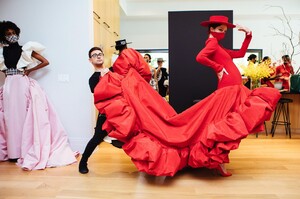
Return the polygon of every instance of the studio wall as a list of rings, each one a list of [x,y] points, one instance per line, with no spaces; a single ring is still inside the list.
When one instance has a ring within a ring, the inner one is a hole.
[[[68,135],[72,148],[77,151],[83,151],[86,144],[92,135],[94,125],[91,120],[94,116],[93,107],[93,98],[88,85],[88,80],[93,71],[93,69],[88,59],[88,51],[93,45],[93,33],[92,0],[80,0],[76,1],[68,0],[63,1],[59,0],[46,1],[32,0],[21,1],[17,0],[0,0],[0,20],[9,20],[14,22],[21,28],[20,41],[20,45],[24,45],[28,41],[36,41],[44,45],[46,48],[43,54],[49,61],[49,65],[41,70],[35,71],[30,74],[33,79],[37,80],[44,90],[54,106],[63,125]],[[0,74],[0,86],[3,84],[4,76]]]
[[[169,65],[170,82],[169,80],[170,88],[170,103],[177,112],[181,112],[193,105],[193,101],[203,99],[214,91],[217,86],[217,78],[214,71],[210,68],[202,65],[196,62],[196,57],[200,50],[204,47],[206,39],[208,38],[208,28],[200,26],[200,22],[208,20],[211,15],[226,15],[231,23],[233,20],[233,11],[177,11],[175,12],[169,12],[168,22],[169,26]],[[232,33],[232,29],[228,29],[225,39],[222,40],[221,44],[227,48],[232,49],[233,38]]]

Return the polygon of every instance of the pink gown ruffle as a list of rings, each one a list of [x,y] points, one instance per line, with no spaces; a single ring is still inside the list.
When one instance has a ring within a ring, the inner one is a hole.
[[[19,75],[7,76],[3,88],[0,88],[0,134],[0,160],[3,161],[9,158],[14,158],[19,157],[17,164],[25,170],[45,169],[47,167],[54,167],[68,165],[76,162],[76,153],[72,151],[68,141],[67,135],[50,102],[42,89],[36,81],[26,76]],[[26,105],[23,109],[16,111],[20,114],[26,116],[23,118],[11,118],[11,116],[17,112],[13,112],[8,108],[13,106],[18,107],[21,99],[25,99]],[[12,120],[14,125],[9,128],[12,132],[7,132],[5,126]],[[21,125],[21,133],[17,135],[18,126]],[[24,91],[24,93],[20,93],[19,91]]]

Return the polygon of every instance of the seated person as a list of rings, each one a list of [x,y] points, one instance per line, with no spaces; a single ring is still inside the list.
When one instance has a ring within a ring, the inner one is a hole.
[[[248,63],[248,68],[251,64],[252,65],[256,64],[257,60],[257,56],[254,54],[250,54],[247,59]],[[251,80],[248,76],[247,78],[243,78],[243,83],[247,88],[251,89],[251,83],[252,85]]]
[[[282,82],[282,89],[287,90],[289,91],[290,87],[290,78],[294,73],[294,72],[293,68],[291,64],[291,60],[289,56],[290,55],[283,55],[282,58],[283,64],[276,67],[276,77],[275,82]]]
[[[261,65],[262,64],[263,64],[269,67],[270,69],[270,77],[268,77],[261,79],[261,86],[272,87],[274,87],[274,82],[276,75],[276,71],[275,67],[271,65],[272,62],[270,57],[266,56],[262,59]]]
[[[257,56],[254,54],[250,54],[247,59],[248,63],[248,67],[250,64],[256,64],[257,60]]]

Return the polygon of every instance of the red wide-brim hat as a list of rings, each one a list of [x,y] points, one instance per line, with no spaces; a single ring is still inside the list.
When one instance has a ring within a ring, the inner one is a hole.
[[[206,27],[207,27],[211,24],[223,24],[227,25],[228,28],[233,28],[237,27],[233,24],[228,22],[228,17],[224,16],[220,16],[214,15],[216,16],[210,16],[209,21],[204,21],[199,24]]]

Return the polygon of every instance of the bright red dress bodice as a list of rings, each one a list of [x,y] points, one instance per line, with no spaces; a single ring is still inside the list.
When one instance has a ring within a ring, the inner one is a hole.
[[[238,69],[232,60],[234,58],[239,58],[244,57],[252,37],[250,33],[248,36],[247,34],[240,50],[230,50],[220,46],[216,38],[211,38],[207,39],[205,47],[200,51],[196,58],[197,62],[198,62],[215,70],[216,73],[220,72],[224,68],[229,74],[224,74],[222,79],[218,82],[218,89],[227,86],[238,85],[242,85],[242,80],[241,75]]]

